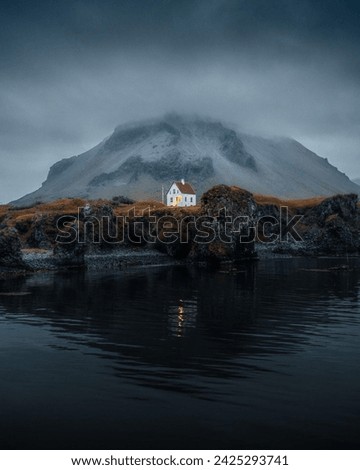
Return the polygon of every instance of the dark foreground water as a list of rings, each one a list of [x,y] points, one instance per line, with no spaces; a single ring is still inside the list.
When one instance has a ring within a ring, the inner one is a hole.
[[[226,272],[184,267],[164,267],[140,268],[114,273],[73,273],[37,274],[23,279],[0,281],[0,448],[137,449],[228,448],[358,448],[360,436],[360,357],[359,260],[349,260],[354,269],[348,272],[310,271],[340,264],[342,260],[271,260],[240,268],[240,272]],[[178,314],[179,298],[184,300],[184,314]]]

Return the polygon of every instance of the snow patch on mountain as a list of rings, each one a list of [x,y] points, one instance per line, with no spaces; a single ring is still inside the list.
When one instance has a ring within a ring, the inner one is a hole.
[[[340,193],[359,192],[359,187],[327,161],[309,150],[293,139],[285,138],[264,138],[241,133],[217,121],[195,117],[187,117],[171,114],[162,118],[118,126],[111,135],[92,149],[80,155],[61,160],[51,167],[47,178],[40,189],[14,202],[20,205],[66,197],[82,197],[90,199],[122,195],[137,199],[142,198],[160,198],[162,186],[168,187],[173,180],[183,178],[192,183],[200,194],[215,184],[221,183],[240,186],[250,191],[285,197],[307,197]]]

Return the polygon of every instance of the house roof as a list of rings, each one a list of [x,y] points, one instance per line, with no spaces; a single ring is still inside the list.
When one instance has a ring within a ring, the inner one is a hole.
[[[194,189],[193,188],[190,183],[183,183],[180,181],[176,181],[173,183],[175,183],[181,192],[181,193],[186,194],[196,194]]]

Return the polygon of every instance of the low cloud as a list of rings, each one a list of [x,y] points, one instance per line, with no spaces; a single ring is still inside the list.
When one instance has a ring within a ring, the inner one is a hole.
[[[239,129],[263,135],[274,134],[294,137],[330,161],[351,177],[360,176],[360,84],[358,78],[360,69],[359,48],[359,6],[354,2],[328,1],[326,10],[314,6],[314,2],[255,1],[130,1],[112,2],[106,1],[36,2],[34,8],[19,2],[5,2],[0,37],[0,58],[2,62],[0,78],[0,201],[5,202],[37,188],[46,177],[49,166],[61,158],[81,153],[105,138],[118,124],[163,114],[170,111],[201,114],[229,122]]]

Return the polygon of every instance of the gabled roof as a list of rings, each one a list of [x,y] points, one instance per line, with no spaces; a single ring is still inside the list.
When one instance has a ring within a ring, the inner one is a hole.
[[[182,194],[196,194],[194,189],[193,188],[190,183],[183,183],[180,181],[174,181],[174,182],[178,188]]]

